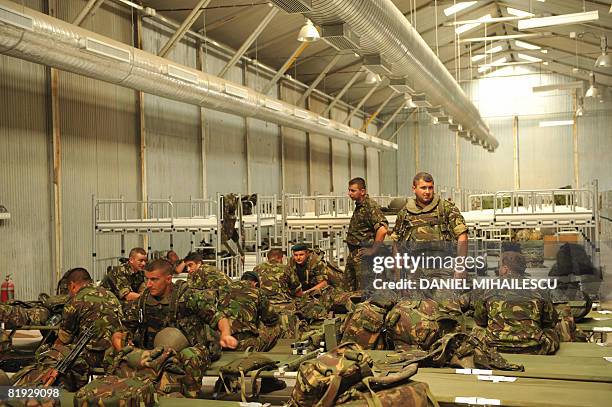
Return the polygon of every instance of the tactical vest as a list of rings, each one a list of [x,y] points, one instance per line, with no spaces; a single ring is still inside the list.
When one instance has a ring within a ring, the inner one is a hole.
[[[448,226],[449,220],[448,216],[449,212],[446,201],[436,196],[433,199],[439,201],[433,210],[426,212],[414,213],[409,209],[410,201],[404,206],[405,216],[401,229],[396,232],[398,236],[398,241],[424,242],[439,241],[450,241],[454,240],[452,233]]]
[[[175,284],[170,296],[165,297],[158,301],[151,297],[149,289],[145,290],[139,298],[139,304],[138,309],[142,311],[139,317],[140,327],[140,342],[141,346],[147,349],[153,348],[154,339],[156,334],[165,327],[176,327],[180,329],[178,316],[179,300],[182,295],[187,288],[187,286],[182,280]]]

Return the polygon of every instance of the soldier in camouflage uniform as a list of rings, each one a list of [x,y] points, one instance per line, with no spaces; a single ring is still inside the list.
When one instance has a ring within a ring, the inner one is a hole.
[[[25,325],[43,325],[47,320],[49,316],[49,310],[42,306],[25,307],[21,305],[17,305],[9,303],[7,304],[0,304],[0,320],[4,323],[6,328],[18,328]]]
[[[420,172],[413,178],[413,190],[416,198],[410,198],[402,210],[398,213],[396,223],[391,235],[392,239],[398,242],[425,242],[446,241],[467,242],[467,227],[464,219],[457,207],[450,200],[443,200],[434,193],[434,184],[433,177],[428,173]],[[466,252],[456,254],[464,256],[467,254],[467,243],[458,246]]]
[[[125,307],[125,303],[138,299],[142,290],[144,289],[144,268],[147,262],[147,254],[145,250],[141,248],[133,248],[130,252],[128,262],[120,266],[111,268],[103,279],[101,285],[105,288],[113,293],[122,303]]]
[[[188,271],[188,276],[187,283],[189,287],[197,289],[211,289],[216,290],[231,283],[231,279],[225,274],[212,265],[205,264],[204,265],[202,255],[196,252],[192,252],[185,257],[184,262]]]
[[[272,310],[271,305],[263,291],[259,287],[259,278],[256,272],[248,271],[243,274],[241,281],[234,282],[222,291],[219,303],[219,309],[226,314],[231,321],[231,330],[233,335],[238,341],[237,350],[245,350],[250,348],[255,351],[265,352],[274,347],[281,333],[278,314]]]
[[[177,356],[178,362],[185,374],[176,379],[183,395],[195,397],[200,388],[203,374],[210,362],[220,356],[220,347],[235,349],[238,344],[236,339],[231,334],[230,322],[223,313],[217,310],[217,295],[215,290],[201,290],[188,287],[185,282],[172,283],[173,268],[171,264],[162,258],[148,264],[145,269],[146,289],[138,300],[131,303],[126,316],[125,326],[130,329],[135,347],[146,349],[153,349],[155,335],[165,327],[174,327],[180,330],[189,341],[190,346],[180,351]],[[113,345],[116,351],[120,351],[126,342],[125,331],[117,331],[113,337]]]
[[[373,245],[382,243],[388,231],[388,223],[379,205],[367,196],[366,184],[364,178],[354,178],[349,181],[348,186],[348,195],[355,203],[355,208],[349,224],[346,240],[349,250],[349,254],[344,275],[345,279],[345,289],[350,290],[362,290],[364,282],[362,258],[366,254],[372,255],[377,248],[367,249]]]
[[[481,340],[502,352],[512,353],[547,354],[554,354],[559,347],[559,338],[554,329],[558,319],[558,315],[551,301],[544,298],[542,294],[535,290],[487,290],[475,300],[474,309],[474,322],[479,326],[472,332]],[[515,252],[503,252],[500,258],[499,278],[523,278],[526,266],[526,262],[522,254]]]
[[[288,267],[297,276],[301,286],[296,292],[297,296],[307,295],[312,292],[319,291],[328,285],[326,271],[326,266],[325,262],[321,257],[310,250],[306,244],[298,243],[292,247],[292,255]]]
[[[69,271],[66,276],[70,299],[64,307],[63,316],[57,339],[51,348],[45,344],[37,352],[35,365],[26,367],[16,374],[16,384],[23,386],[44,383],[45,374],[63,357],[70,352],[72,344],[76,342],[86,328],[93,326],[95,331],[94,336],[89,342],[84,351],[70,373],[61,379],[60,384],[72,390],[87,381],[87,376],[91,367],[103,367],[104,352],[111,346],[111,337],[113,332],[120,329],[122,316],[121,305],[114,295],[102,287],[95,287],[87,270],[80,268],[76,268]]]

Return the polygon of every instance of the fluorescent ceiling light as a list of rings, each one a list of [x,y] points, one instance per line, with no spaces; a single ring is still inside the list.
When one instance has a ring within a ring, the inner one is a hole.
[[[474,5],[478,2],[476,1],[469,1],[465,2],[462,2],[454,4],[454,5],[447,8],[443,11],[446,16],[450,16],[461,11]]]
[[[518,40],[515,40],[515,45],[518,47],[531,50],[539,50],[541,47],[530,43]]]
[[[472,62],[476,62],[481,60],[485,58],[487,56],[484,54],[480,54],[472,57],[471,60]]]
[[[548,127],[559,126],[572,125],[574,124],[574,120],[558,120],[556,121],[543,121],[539,122],[539,127]]]
[[[532,17],[535,15],[532,13],[528,12],[518,9],[510,7],[507,7],[507,10],[508,14],[519,17]]]
[[[525,60],[532,62],[540,62],[543,60],[539,58],[538,58],[528,55],[520,53],[518,53],[518,57]]]
[[[548,50],[547,49],[543,49],[539,51],[542,53],[545,54],[549,53],[548,52]]]
[[[471,60],[474,62],[480,61],[486,57],[486,54],[492,54],[497,53],[503,50],[503,46],[499,45],[498,46],[485,50],[485,54],[479,54],[472,57]]]
[[[484,22],[485,22],[491,18],[491,14],[487,14],[478,19],[479,22],[472,23],[466,24],[459,26],[455,29],[456,34],[461,34],[468,31],[473,29],[479,26]]]
[[[506,62],[507,61],[507,57],[503,57],[491,62],[493,63],[483,65],[478,68],[478,72],[481,73],[486,71],[500,64],[502,64]]]
[[[533,18],[523,20],[519,20],[518,25],[519,30],[525,30],[544,27],[566,25],[595,21],[599,19],[598,9],[593,11],[559,15],[547,17]]]
[[[540,32],[538,33],[529,33],[517,34],[503,35],[483,37],[464,38],[459,40],[459,43],[480,42],[502,40],[521,38],[536,37],[545,37],[553,35],[551,32]]]

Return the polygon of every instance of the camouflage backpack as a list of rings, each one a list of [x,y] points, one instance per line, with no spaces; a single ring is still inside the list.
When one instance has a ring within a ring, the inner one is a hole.
[[[276,369],[278,363],[262,355],[250,355],[236,359],[219,368],[219,379],[215,386],[215,392],[217,395],[223,387],[228,395],[239,390],[241,395],[241,400],[246,403],[246,393],[245,376],[251,377],[253,393],[252,395],[254,398],[258,396],[258,389],[256,385],[259,374],[263,371],[267,371]],[[254,375],[249,375],[250,372],[254,372]]]
[[[74,407],[139,407],[143,404],[146,407],[155,405],[155,387],[152,382],[133,377],[127,378],[120,378],[116,376],[106,376],[95,379],[77,391],[74,397]]]
[[[387,348],[387,329],[389,322],[394,324],[394,321],[387,321],[386,317],[388,312],[394,307],[395,303],[392,299],[381,296],[376,296],[367,301],[356,305],[354,310],[347,318],[341,330],[343,333],[342,342],[352,341],[367,349],[383,349]]]
[[[364,406],[375,405],[383,407],[400,405],[424,407],[430,405],[438,406],[433,400],[425,383],[416,383],[409,380],[416,372],[416,364],[409,367],[405,365],[393,371],[375,365],[372,359],[360,346],[353,342],[347,342],[328,352],[320,355],[314,360],[303,362],[299,368],[295,386],[288,404],[291,407],[329,407],[337,405]],[[429,399],[434,403],[429,405]]]
[[[438,304],[432,299],[424,299],[420,300],[403,300],[396,304],[387,316],[386,324],[389,330],[388,341],[393,344],[392,348],[398,349],[402,349],[416,346],[421,349],[428,350],[434,342],[440,338],[446,333],[453,331],[457,325],[457,320],[448,315],[439,312]]]

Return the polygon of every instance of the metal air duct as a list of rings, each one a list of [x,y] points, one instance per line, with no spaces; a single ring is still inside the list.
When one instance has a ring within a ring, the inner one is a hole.
[[[441,105],[448,114],[457,119],[464,129],[469,130],[480,140],[495,148],[500,144],[491,134],[475,106],[471,103],[457,83],[434,53],[391,0],[312,0],[312,11],[305,13],[316,25],[347,24],[353,32],[359,36],[359,54],[378,53],[391,64],[393,77],[408,77],[415,85],[417,92],[427,93],[427,98],[420,104],[415,101],[418,106],[429,104],[434,105]]]
[[[0,0],[0,53],[126,87],[174,100],[201,106],[245,117],[252,117],[285,126],[386,150],[397,150],[397,145],[369,135],[295,106],[264,95],[246,87],[167,60],[6,0]]]

